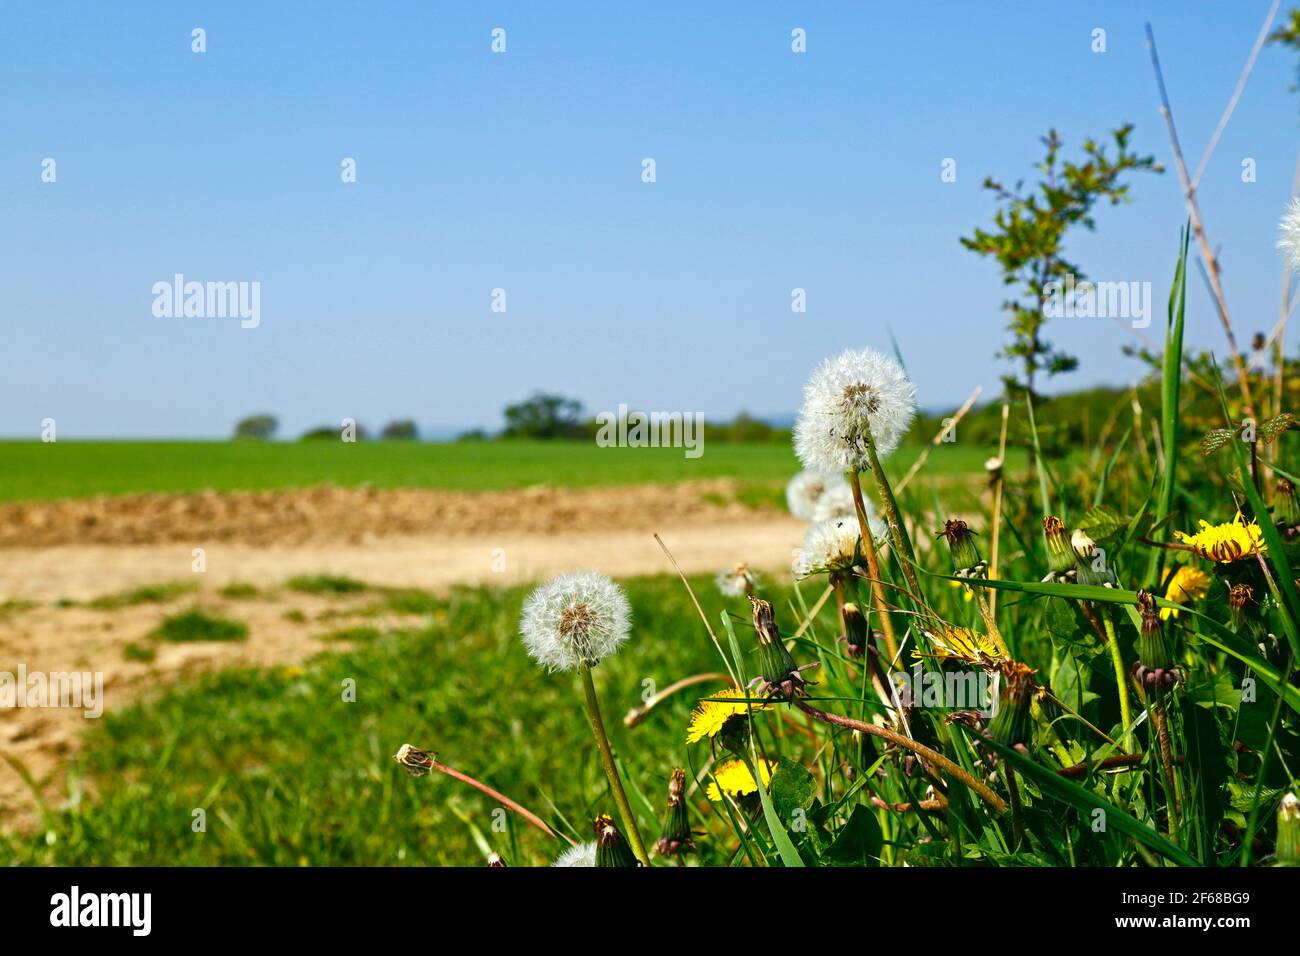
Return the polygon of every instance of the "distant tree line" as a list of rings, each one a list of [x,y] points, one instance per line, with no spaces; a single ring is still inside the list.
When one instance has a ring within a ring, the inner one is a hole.
[[[279,428],[278,418],[265,412],[245,417],[236,423],[233,436],[237,440],[270,440],[274,438]],[[413,419],[396,419],[386,424],[379,433],[379,439],[389,441],[413,441],[419,438],[418,428]],[[342,426],[322,425],[309,429],[298,438],[303,441],[322,440],[338,440],[342,432]],[[355,429],[356,440],[369,440],[372,436],[363,425],[358,424]]]

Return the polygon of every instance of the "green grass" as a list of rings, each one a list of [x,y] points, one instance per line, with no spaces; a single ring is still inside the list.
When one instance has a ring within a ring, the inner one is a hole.
[[[256,586],[242,582],[233,582],[220,588],[218,593],[223,597],[234,600],[246,600],[258,598],[261,593]]]
[[[195,590],[198,584],[191,582],[175,581],[144,586],[119,593],[101,596],[88,602],[89,607],[99,610],[114,610],[124,607],[152,603],[167,603]]]
[[[151,636],[157,639],[174,642],[217,641],[229,641],[244,640],[248,634],[248,626],[242,623],[210,615],[198,609],[191,609],[165,618]]]
[[[302,668],[225,670],[190,679],[153,700],[104,716],[70,766],[72,788],[92,782],[98,796],[49,815],[35,833],[0,835],[0,866],[10,862],[103,865],[482,864],[483,858],[459,813],[476,826],[513,863],[544,863],[555,856],[559,845],[512,818],[509,833],[492,832],[494,802],[447,777],[410,778],[390,757],[405,742],[437,750],[441,760],[502,790],[548,820],[556,820],[550,801],[586,835],[592,814],[612,808],[583,714],[580,685],[575,674],[546,675],[527,657],[516,632],[523,590],[459,589],[440,602],[446,617],[428,626],[378,636],[352,650],[320,654]],[[596,674],[613,743],[637,781],[656,781],[645,795],[657,808],[668,772],[682,760],[684,723],[697,695],[688,692],[671,699],[631,732],[619,720],[640,699],[646,678],[662,687],[684,674],[717,668],[717,659],[676,579],[652,578],[627,582],[638,625],[633,640]],[[705,579],[694,582],[714,618],[723,603]],[[190,826],[194,808],[206,809],[207,833],[193,833]],[[355,703],[342,699],[346,680],[355,681]],[[647,814],[647,839],[658,834]]]
[[[338,595],[364,592],[368,587],[365,583],[346,576],[324,574],[295,576],[289,579],[286,586],[291,590],[303,593],[326,595]]]
[[[349,486],[498,490],[537,484],[581,487],[644,483],[669,483],[692,479],[737,478],[769,488],[788,479],[799,467],[788,444],[707,444],[702,458],[686,459],[680,449],[603,449],[588,443],[557,442],[433,443],[379,442],[346,444],[340,443],[61,441],[55,443],[0,441],[0,501],[42,500],[125,493],[260,490],[311,486],[325,482]],[[931,475],[979,473],[991,449],[954,443],[938,447],[925,471]],[[902,472],[920,451],[908,446],[894,455],[890,466]]]

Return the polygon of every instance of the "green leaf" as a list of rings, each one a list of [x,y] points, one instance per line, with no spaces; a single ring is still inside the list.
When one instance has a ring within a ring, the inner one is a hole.
[[[1119,514],[1116,510],[1105,504],[1100,504],[1092,506],[1079,521],[1078,527],[1099,543],[1111,538],[1127,527],[1132,519]]]
[[[801,764],[782,756],[772,777],[770,790],[775,808],[781,818],[788,821],[794,819],[796,810],[807,811],[811,806],[815,797],[816,781],[812,774]]]
[[[832,844],[824,851],[821,860],[825,865],[877,867],[883,842],[883,836],[875,815],[866,805],[858,804],[854,809],[847,823],[840,830]]]
[[[1088,815],[1099,808],[1105,815],[1106,825],[1136,840],[1173,861],[1186,866],[1200,866],[1199,862],[1186,851],[1131,815],[1081,786],[1060,776],[1051,770],[1011,749],[982,736],[980,742],[993,749],[1019,773],[1038,784],[1044,796],[1054,798],[1072,806]],[[958,724],[961,730],[968,734],[976,733],[972,728]]]

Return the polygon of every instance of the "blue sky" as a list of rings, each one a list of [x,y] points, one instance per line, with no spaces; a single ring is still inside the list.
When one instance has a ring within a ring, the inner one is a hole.
[[[957,404],[978,384],[997,392],[1004,319],[996,268],[957,243],[994,211],[982,177],[1027,178],[1047,128],[1059,128],[1072,155],[1083,138],[1131,120],[1137,149],[1171,159],[1141,28],[1153,22],[1184,150],[1197,164],[1268,8],[1267,0],[1060,3],[259,4],[6,4],[0,42],[0,291],[5,347],[0,353],[0,435],[36,437],[44,417],[58,421],[60,437],[222,436],[244,413],[274,411],[289,434],[350,416],[373,426],[405,415],[436,431],[498,424],[501,406],[541,387],[579,397],[592,412],[628,406],[721,415],[791,413],[817,360],[850,345],[888,348],[892,328],[927,408]],[[1294,56],[1267,47],[1201,185],[1202,207],[1241,338],[1276,321],[1281,272],[1275,229],[1295,171],[1300,100],[1292,91]],[[1184,213],[1173,169],[1134,181],[1133,204],[1099,212],[1097,233],[1072,240],[1068,251],[1094,279],[1152,281],[1158,303],[1165,299]],[[261,282],[261,326],[242,330],[236,320],[154,317],[152,285],[179,272],[191,280]],[[1113,320],[1059,320],[1048,336],[1083,361],[1058,387],[1129,382],[1141,369],[1118,352],[1131,335]],[[1189,341],[1222,350],[1222,331],[1195,273],[1189,297]],[[790,312],[792,288],[807,289],[808,313]],[[806,29],[807,54],[790,52],[792,28]],[[357,183],[340,182],[343,157],[356,158]],[[492,28],[506,29],[506,54],[490,52]],[[192,28],[206,29],[207,53],[191,53]],[[1090,52],[1093,28],[1107,30],[1107,52]],[[1241,182],[1241,158],[1256,160],[1257,182]],[[57,183],[41,183],[43,158],[56,159]],[[941,183],[940,163],[956,158],[957,182]],[[506,289],[507,312],[490,311],[492,289]],[[655,159],[657,182],[641,182],[642,158]]]

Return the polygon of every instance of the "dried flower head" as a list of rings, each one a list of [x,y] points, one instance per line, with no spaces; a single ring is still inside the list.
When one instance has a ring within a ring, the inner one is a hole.
[[[1076,529],[1071,536],[1071,547],[1075,554],[1077,579],[1080,584],[1109,587],[1113,588],[1118,586],[1118,581],[1114,571],[1107,562],[1105,553],[1097,547],[1092,538],[1080,529]]]
[[[552,865],[554,867],[596,867],[597,846],[595,842],[576,844],[562,852]]]
[[[983,577],[987,570],[987,564],[983,559],[974,540],[975,533],[970,529],[966,522],[960,519],[947,519],[942,530],[936,533],[936,537],[942,537],[946,540],[957,577]]]
[[[690,826],[685,794],[685,772],[683,768],[675,768],[669,777],[667,808],[661,836],[656,845],[660,856],[679,856],[694,851],[696,847]]]
[[[759,575],[745,564],[741,563],[720,571],[715,578],[715,583],[720,593],[725,597],[737,597],[752,594],[758,585],[759,581]]]
[[[856,517],[856,507],[852,490],[848,483],[842,481],[827,489],[814,506],[811,519],[814,523],[842,517]],[[870,517],[875,513],[874,507],[869,498],[863,497],[864,512]]]
[[[491,852],[488,856],[487,861],[487,868],[506,868],[507,864],[501,856],[495,852]]]
[[[436,761],[437,754],[419,749],[409,744],[403,744],[393,758],[397,762],[402,765],[411,776],[421,777],[430,773]]]
[[[640,866],[631,848],[618,829],[609,815],[601,814],[595,818],[594,825],[596,836],[596,867],[633,868]]]
[[[551,672],[572,670],[584,663],[593,665],[614,653],[628,638],[630,623],[630,609],[624,592],[609,578],[593,572],[577,572],[560,576],[534,590],[524,604],[520,627],[525,645],[530,655]]]
[[[1000,662],[1001,679],[1000,693],[995,712],[988,725],[988,734],[994,740],[1007,746],[1026,745],[1030,742],[1032,727],[1031,707],[1036,685],[1033,669],[1024,664],[1011,659]]]
[[[813,520],[814,510],[823,497],[841,487],[852,494],[847,482],[839,472],[826,473],[813,470],[802,470],[789,480],[785,490],[788,508],[793,516],[805,521]]]
[[[1300,271],[1300,198],[1292,198],[1279,223],[1279,231],[1278,248],[1282,250],[1291,268]]]
[[[910,426],[916,409],[915,388],[897,361],[871,349],[846,351],[821,363],[805,386],[803,403],[794,426],[795,452],[807,468],[833,473],[870,469],[869,445],[873,443],[878,456],[885,457],[895,449]]]
[[[796,662],[782,640],[769,602],[750,596],[752,615],[758,645],[760,674],[750,682],[750,689],[755,690],[758,696],[780,696],[788,700],[804,695],[806,681],[801,671],[818,666],[815,662],[800,666]]]
[[[1203,520],[1199,521],[1200,531],[1191,536],[1179,531],[1174,532],[1176,538],[1188,545],[1200,557],[1220,563],[1227,563],[1250,558],[1267,551],[1260,527],[1254,520],[1247,521],[1239,511],[1231,522],[1215,525]]]
[[[1137,590],[1137,601],[1141,619],[1138,644],[1138,662],[1133,669],[1134,677],[1150,691],[1158,693],[1180,681],[1180,675],[1173,665],[1173,658],[1168,639],[1165,635],[1162,616],[1158,611],[1156,597],[1149,591]]]
[[[1071,547],[1069,534],[1063,521],[1056,515],[1047,515],[1042,518],[1043,530],[1050,570],[1055,575],[1064,575],[1075,568],[1075,556]]]

